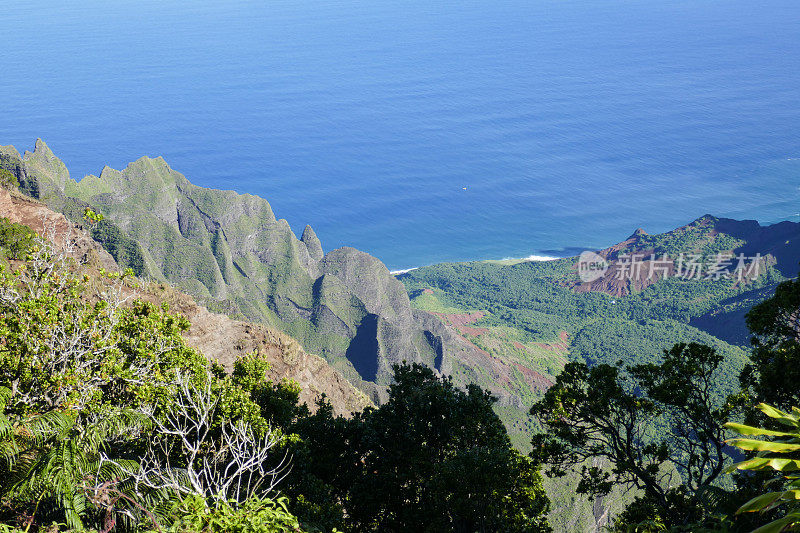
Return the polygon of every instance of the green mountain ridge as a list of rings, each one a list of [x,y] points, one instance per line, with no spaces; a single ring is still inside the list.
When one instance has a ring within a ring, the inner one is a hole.
[[[472,348],[458,341],[453,346],[445,327],[412,309],[405,288],[379,260],[353,248],[345,247],[323,254],[322,245],[311,227],[307,225],[299,240],[284,219],[276,219],[268,202],[256,196],[198,187],[174,170],[161,158],[141,157],[120,171],[105,166],[99,176],[89,175],[78,182],[70,178],[67,169],[43,141],[37,140],[34,151],[21,155],[12,147],[0,148],[0,163],[16,175],[22,190],[79,223],[86,206],[104,214],[105,221],[92,231],[123,267],[131,267],[139,275],[174,284],[211,309],[274,327],[297,339],[306,350],[323,357],[377,402],[384,398],[393,363],[414,362],[440,367],[450,358]]]

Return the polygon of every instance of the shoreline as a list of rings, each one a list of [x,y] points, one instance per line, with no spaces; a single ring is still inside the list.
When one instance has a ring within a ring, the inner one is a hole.
[[[565,258],[566,257],[572,257],[572,255],[564,255],[560,256],[552,255],[546,255],[532,254],[528,256],[519,258],[509,257],[498,259],[488,259],[464,261],[457,261],[460,262],[486,262],[509,263],[536,262],[541,262],[552,261]],[[390,270],[390,274],[397,276],[405,274],[422,267],[412,267],[408,268]],[[441,263],[432,263],[436,265]]]

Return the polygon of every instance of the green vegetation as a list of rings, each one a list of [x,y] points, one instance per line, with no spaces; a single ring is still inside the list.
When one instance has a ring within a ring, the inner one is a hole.
[[[120,275],[81,276],[70,262],[44,241],[38,241],[25,261],[17,269],[0,271],[0,384],[3,412],[0,430],[3,450],[0,517],[28,528],[56,521],[73,530],[118,520],[153,521],[186,492],[209,498],[229,497],[225,484],[214,478],[213,470],[232,461],[217,448],[220,439],[279,444],[284,437],[259,415],[259,408],[240,387],[208,365],[205,357],[186,346],[181,335],[188,322],[150,304],[138,302],[122,306],[131,283]],[[204,431],[212,434],[178,432],[194,419],[183,407],[198,404],[203,396],[214,399],[205,412]],[[192,477],[192,472],[201,462],[213,472]],[[185,471],[189,489],[176,481],[184,477]]]
[[[35,198],[38,198],[40,193],[38,180],[29,180],[23,168],[22,162],[16,153],[8,153],[0,151],[0,172],[4,173],[5,177],[4,181],[8,183],[13,187],[17,187],[18,191]]]
[[[288,498],[262,499],[255,497],[248,499],[240,506],[233,506],[227,502],[221,502],[210,507],[203,497],[191,494],[173,509],[167,521],[173,524],[166,530],[170,533],[193,533],[197,532],[218,533],[295,533],[301,531],[300,522],[288,510]]]
[[[729,440],[730,444],[746,452],[756,452],[756,456],[731,466],[727,471],[773,471],[774,475],[764,484],[768,492],[759,495],[746,502],[737,510],[737,514],[748,512],[766,514],[776,509],[783,511],[783,516],[758,528],[754,533],[768,533],[795,530],[800,524],[800,479],[796,473],[800,470],[800,409],[793,407],[791,413],[787,413],[761,402],[757,407],[764,415],[777,422],[782,427],[781,431],[772,430],[734,423],[724,424],[730,429],[747,437]],[[760,440],[749,437],[773,437],[769,440]],[[781,490],[773,490],[778,486]]]
[[[9,170],[5,168],[0,168],[0,187],[7,189],[15,188],[19,186],[19,183],[15,175]]]
[[[723,357],[719,370],[721,396],[734,392],[748,353],[741,347],[730,344],[689,324],[693,317],[702,316],[725,298],[757,292],[757,287],[774,286],[775,273],[771,271],[749,287],[734,288],[729,281],[699,281],[663,280],[638,293],[620,297],[597,292],[575,293],[567,283],[574,278],[573,259],[537,263],[527,262],[509,266],[485,262],[435,265],[414,270],[400,277],[412,296],[412,306],[422,310],[454,314],[475,310],[483,311],[486,315],[468,326],[487,330],[479,335],[463,334],[470,342],[510,369],[505,381],[475,365],[454,375],[464,384],[471,381],[493,390],[502,389],[522,407],[502,411],[503,419],[521,450],[527,450],[531,430],[539,427],[535,420],[528,421],[527,407],[539,399],[543,391],[555,378],[568,361],[615,365],[619,360],[631,365],[656,362],[659,354],[678,343],[701,343],[714,347]],[[541,376],[532,381],[531,371]]]
[[[510,366],[520,364],[541,374],[551,382],[567,360],[613,365],[620,360],[633,364],[654,362],[659,353],[677,343],[700,343],[712,346],[724,357],[720,367],[722,387],[720,394],[732,393],[747,355],[743,345],[732,345],[716,336],[721,328],[729,333],[725,338],[744,341],[747,337],[744,321],[720,326],[718,312],[723,309],[726,316],[744,312],[750,306],[764,299],[783,277],[779,271],[765,263],[758,278],[747,283],[736,283],[735,279],[695,279],[667,278],[626,295],[613,295],[602,292],[576,292],[573,288],[576,282],[573,257],[554,261],[513,263],[479,262],[434,265],[413,270],[400,277],[412,297],[412,305],[418,309],[451,314],[473,310],[484,311],[484,316],[469,326],[487,330],[477,336],[464,333],[469,341]],[[646,251],[659,254],[702,253],[710,255],[736,249],[744,241],[714,230],[714,218],[705,217],[685,228],[654,236],[638,233],[635,242],[615,253]],[[508,391],[528,404],[540,396],[529,385],[513,379]],[[564,334],[568,339],[563,349],[552,349],[559,346]]]
[[[317,414],[300,423],[300,434],[308,435],[305,465],[319,480],[329,485],[335,501],[341,502],[346,513],[345,529],[357,531],[488,531],[529,532],[550,531],[544,516],[548,506],[536,464],[512,447],[502,423],[492,410],[493,398],[474,384],[465,390],[458,389],[450,378],[439,378],[429,368],[419,365],[395,367],[395,381],[390,387],[389,400],[377,409],[368,409],[349,420],[330,418],[330,407],[322,403]]]
[[[332,408],[323,398],[315,414],[298,402],[299,388],[292,382],[274,383],[264,378],[270,364],[257,351],[237,360],[230,375],[187,346],[182,336],[189,322],[161,307],[132,299],[137,283],[130,275],[84,270],[50,244],[37,238],[22,262],[0,270],[0,500],[0,519],[5,530],[45,531],[86,530],[261,533],[315,531],[437,531],[462,528],[466,531],[550,531],[544,516],[549,504],[535,463],[515,450],[492,408],[493,398],[475,385],[464,391],[422,366],[397,366],[387,404],[347,419],[333,417]]]
[[[28,227],[24,225],[10,222],[6,217],[0,220],[0,252],[5,258],[16,260],[24,259],[33,246],[35,237],[35,233]]]
[[[542,420],[529,416],[525,407],[540,401],[547,385],[559,382],[559,374],[570,361],[591,370],[598,368],[621,368],[619,376],[631,379],[626,367],[663,364],[660,355],[677,344],[701,344],[713,349],[720,359],[714,371],[713,397],[718,408],[727,396],[739,392],[740,373],[747,366],[746,374],[783,373],[777,380],[769,380],[767,388],[784,379],[783,389],[797,400],[797,376],[776,365],[770,369],[774,355],[756,356],[748,366],[748,334],[744,318],[748,309],[769,297],[784,277],[771,257],[760,263],[760,277],[740,284],[734,279],[698,279],[666,278],[637,291],[630,283],[622,287],[630,291],[621,295],[596,291],[576,292],[575,257],[545,262],[477,262],[433,265],[416,269],[398,277],[408,289],[414,308],[451,316],[480,310],[484,316],[459,329],[463,337],[502,365],[503,373],[487,372],[483,360],[454,366],[453,376],[462,383],[474,382],[512,398],[497,409],[519,449],[529,450],[528,436],[548,429]],[[751,253],[762,244],[748,241],[734,225],[706,216],[683,228],[660,235],[637,233],[610,254],[636,253],[677,258],[682,254],[698,254],[707,258],[744,249]],[[575,520],[592,523],[592,509],[568,504],[580,482],[577,475],[584,462],[548,484],[554,509],[550,522],[557,528],[569,529]],[[633,493],[623,495],[618,482],[601,503],[611,511],[632,502]],[[646,429],[643,443],[671,427],[662,413],[640,424]],[[786,302],[785,312],[800,307],[796,299]],[[774,348],[766,331],[763,342]],[[717,227],[732,228],[735,235],[726,233]],[[738,406],[747,403],[740,397]],[[749,387],[757,387],[757,379]]]
[[[570,267],[575,262],[572,258],[543,263],[528,262],[510,266],[501,266],[485,262],[435,265],[418,269],[403,275],[401,279],[412,295],[424,289],[439,289],[438,297],[443,305],[459,308],[485,310],[491,314],[481,323],[490,326],[503,324],[518,329],[533,339],[545,339],[556,337],[559,330],[576,331],[584,324],[601,319],[625,320],[634,322],[644,320],[688,322],[690,318],[700,316],[711,310],[722,300],[776,283],[783,278],[772,269],[748,287],[737,287],[729,280],[684,280],[673,278],[659,282],[640,292],[627,296],[613,296],[598,292],[576,293],[567,286],[575,276]]]
[[[676,344],[658,362],[633,365],[570,362],[531,412],[540,420],[543,430],[533,437],[531,457],[548,465],[548,476],[562,476],[579,467],[581,478],[576,490],[595,499],[620,486],[636,489],[635,496],[613,522],[612,531],[731,532],[748,531],[769,532],[794,531],[800,520],[796,503],[799,493],[795,472],[800,471],[797,454],[800,449],[800,410],[793,408],[791,414],[760,402],[758,407],[767,428],[739,423],[722,423],[734,415],[756,420],[751,405],[766,396],[791,402],[797,392],[796,383],[772,379],[781,372],[790,373],[798,363],[800,340],[797,329],[798,297],[796,279],[781,283],[774,296],[752,309],[746,318],[757,337],[751,360],[741,374],[743,388],[725,398],[720,370],[724,357],[711,347],[700,344]],[[733,464],[730,444],[746,454],[746,460]],[[733,431],[746,436],[725,441]],[[725,472],[738,472],[733,479],[720,475]]]
[[[723,470],[725,458],[722,423],[730,416],[730,409],[713,391],[719,379],[717,370],[723,358],[709,347],[698,344],[678,344],[665,353],[662,363],[630,366],[624,369],[606,364],[590,366],[585,363],[569,362],[555,383],[533,407],[531,413],[540,419],[546,431],[534,437],[532,456],[550,465],[549,475],[562,476],[575,467],[581,467],[581,479],[577,491],[595,497],[605,495],[618,485],[637,489],[641,494],[622,516],[623,520],[637,522],[654,516],[635,516],[644,508],[664,523],[680,526],[695,523],[703,514],[703,499]],[[588,460],[604,459],[612,468],[605,470],[597,466],[587,466]]]
[[[326,359],[381,405],[347,419],[335,416],[324,398],[313,412],[298,402],[298,385],[265,380],[268,363],[258,351],[240,359],[230,375],[184,344],[185,320],[164,308],[134,300],[132,277],[80,270],[23,227],[0,220],[0,245],[5,259],[0,279],[0,520],[31,531],[59,528],[138,531],[548,531],[569,531],[601,526],[610,514],[612,531],[745,531],[762,523],[791,518],[797,481],[741,467],[733,477],[720,475],[731,459],[722,420],[742,416],[753,436],[775,436],[774,422],[800,402],[797,386],[799,281],[784,281],[786,259],[794,257],[782,232],[706,217],[673,232],[651,236],[639,231],[607,254],[703,255],[772,249],[757,280],[681,279],[579,285],[570,258],[540,263],[513,261],[431,265],[393,279],[380,261],[347,247],[324,255],[310,227],[299,241],[262,198],[195,187],[160,159],[147,158],[75,183],[42,141],[22,159],[11,149],[0,154],[0,166],[9,183],[60,211],[102,243],[123,269],[182,287],[216,310],[277,326]],[[773,466],[795,450],[786,429],[778,445],[730,441],[748,453],[763,454]],[[749,408],[760,401],[784,410],[777,418],[762,415]],[[744,314],[755,304],[746,321],[756,339],[752,355],[745,348]],[[735,510],[765,490],[770,493],[744,507],[765,512],[735,514]],[[540,463],[562,478],[540,478]]]
[[[100,220],[91,226],[91,236],[105,248],[119,265],[126,268],[130,268],[137,275],[143,275],[145,272],[145,262],[143,254],[140,247],[137,242],[127,237],[116,225],[105,220]]]
[[[707,223],[715,218],[707,215],[678,230],[656,235],[651,235],[644,233],[637,233],[638,238],[635,245],[621,249],[619,253],[635,253],[644,249],[649,250],[657,256],[665,255],[676,258],[682,253],[695,253],[705,257],[710,257],[720,253],[730,252],[745,243],[736,237],[725,234],[715,234],[713,225]]]
[[[89,207],[85,207],[84,214],[83,218],[91,225],[96,224],[104,220],[104,216],[100,213],[96,212]]]
[[[742,384],[751,399],[786,409],[800,404],[800,368],[797,364],[800,356],[800,279],[785,281],[778,286],[773,297],[755,306],[747,316],[747,323],[754,336],[753,341],[752,361],[742,375]]]

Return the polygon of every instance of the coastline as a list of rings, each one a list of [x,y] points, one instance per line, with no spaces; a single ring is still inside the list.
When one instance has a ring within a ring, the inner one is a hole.
[[[500,259],[490,259],[466,261],[463,262],[478,262],[483,261],[488,262],[509,264],[513,264],[525,262],[541,262],[552,261],[572,256],[577,254],[561,255],[546,255],[532,254],[528,256],[519,258],[508,257]],[[397,276],[405,274],[411,271],[416,270],[421,267],[412,267],[408,268],[390,270],[390,274]]]

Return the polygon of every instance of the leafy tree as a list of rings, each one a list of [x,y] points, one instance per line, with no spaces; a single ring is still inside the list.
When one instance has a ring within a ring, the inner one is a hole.
[[[24,225],[10,222],[6,217],[0,220],[0,249],[7,258],[17,260],[24,259],[26,255],[32,248],[36,235],[30,228]]]
[[[715,395],[716,373],[722,358],[711,348],[698,344],[679,344],[665,352],[662,363],[631,366],[624,371],[620,367],[603,364],[591,367],[584,363],[569,363],[542,399],[532,407],[531,414],[537,416],[547,433],[534,436],[532,456],[550,465],[549,475],[562,476],[570,469],[581,466],[581,478],[577,492],[595,496],[607,494],[614,485],[620,484],[640,490],[641,495],[629,509],[624,519],[636,522],[657,518],[669,526],[689,523],[703,514],[703,497],[723,470],[725,460],[722,423],[730,412],[722,400]]]
[[[740,378],[743,388],[748,391],[753,400],[788,409],[795,405],[800,405],[800,325],[800,278],[783,282],[776,289],[774,296],[753,307],[746,317],[748,326],[753,335],[752,344],[751,363],[743,371]]]
[[[316,412],[299,417],[292,428],[301,438],[292,446],[293,468],[287,479],[286,492],[294,497],[296,511],[305,524],[310,524],[324,531],[335,529],[346,529],[344,508],[348,501],[349,491],[359,473],[357,467],[359,452],[355,447],[355,434],[360,425],[341,416],[334,418],[332,404],[323,396],[318,400]]]
[[[308,425],[299,433],[308,439],[312,460],[319,451],[319,462],[313,462],[312,470],[333,489],[344,506],[349,527],[355,531],[550,531],[544,516],[548,509],[548,501],[543,491],[536,464],[513,449],[502,424],[492,409],[494,397],[474,385],[462,391],[449,378],[440,378],[427,367],[415,364],[395,366],[394,384],[390,386],[388,402],[377,409],[368,409],[349,420],[331,418],[329,409],[322,408],[310,420],[323,420],[324,435],[315,430],[307,434]]]
[[[276,426],[282,428],[289,428],[302,416],[307,416],[309,412],[305,404],[299,404],[300,386],[295,382],[288,379],[276,384],[265,377],[270,365],[266,357],[256,351],[239,358],[234,364],[234,368],[231,375],[232,383],[248,393],[251,400],[258,405],[262,416]]]
[[[102,213],[99,213],[88,207],[85,207],[83,219],[92,226],[106,219]]]

